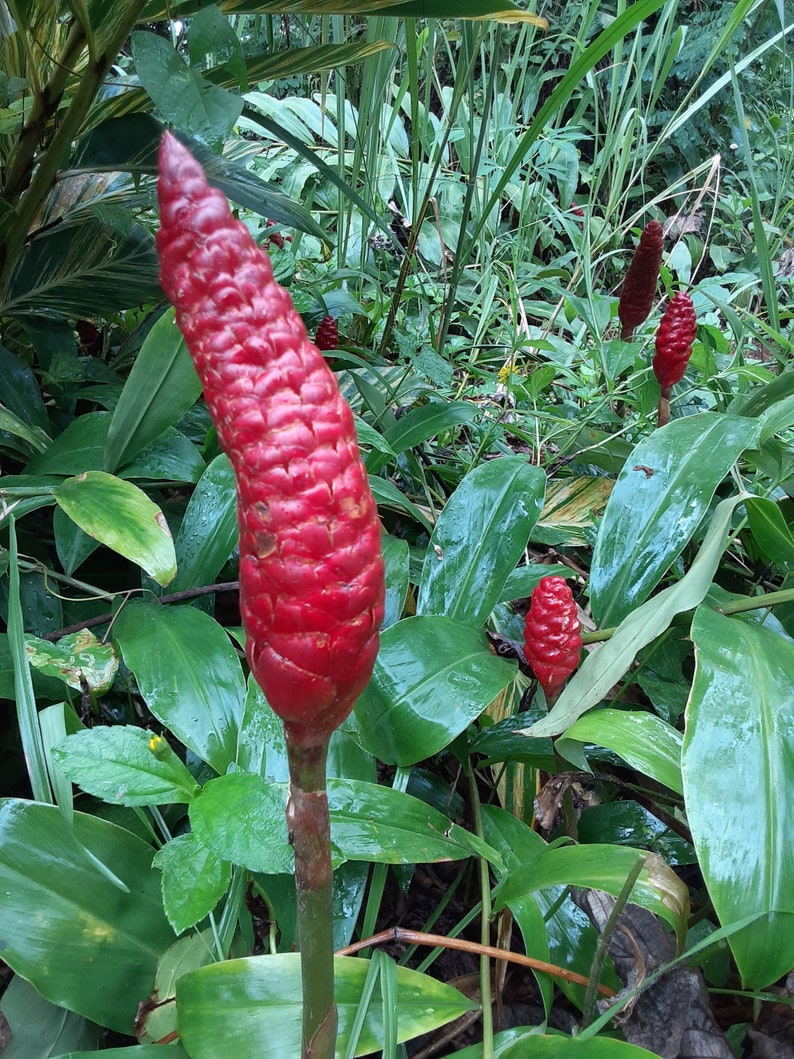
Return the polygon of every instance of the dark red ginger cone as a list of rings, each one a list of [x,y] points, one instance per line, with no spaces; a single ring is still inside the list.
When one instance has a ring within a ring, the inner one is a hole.
[[[632,258],[621,289],[618,310],[618,314],[621,325],[621,338],[625,340],[630,339],[635,328],[644,322],[650,313],[656,292],[663,252],[663,229],[659,221],[651,220],[642,231],[639,244]]]

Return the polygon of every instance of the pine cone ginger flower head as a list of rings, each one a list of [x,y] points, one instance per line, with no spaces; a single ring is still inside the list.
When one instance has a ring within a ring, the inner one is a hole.
[[[556,698],[566,681],[578,667],[582,647],[581,628],[576,605],[571,590],[564,578],[557,576],[546,576],[541,579],[532,594],[530,608],[526,618],[524,634],[524,652],[526,660],[544,691],[547,701]]]
[[[306,743],[321,742],[346,718],[371,675],[378,648],[378,631],[383,616],[384,574],[377,510],[359,454],[352,414],[320,352],[312,343],[287,291],[275,282],[269,258],[255,243],[244,225],[233,218],[223,193],[210,187],[201,166],[173,135],[165,133],[160,150],[158,191],[161,225],[157,235],[162,287],[176,308],[176,319],[195,364],[219,439],[235,470],[240,537],[240,602],[251,669],[271,705],[294,737]]]

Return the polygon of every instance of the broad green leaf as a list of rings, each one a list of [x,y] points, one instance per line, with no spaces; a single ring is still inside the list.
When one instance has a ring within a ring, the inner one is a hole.
[[[382,633],[379,653],[371,681],[356,704],[355,713],[362,745],[380,761],[406,766],[431,756],[445,747],[470,724],[515,677],[515,665],[495,656],[484,632],[445,617],[415,616],[400,621]]]
[[[53,489],[55,500],[68,516],[87,534],[139,565],[159,584],[165,586],[172,580],[176,572],[176,559],[170,530],[161,510],[134,484],[100,471],[87,471],[73,478],[68,479]]]
[[[209,763],[220,775],[235,760],[237,735],[245,698],[245,684],[237,653],[222,628],[206,614],[188,606],[166,607],[134,601],[122,608],[113,626],[114,639],[136,679],[142,695],[152,713],[198,756]]]
[[[447,502],[434,529],[423,566],[417,601],[417,613],[425,615],[441,615],[474,625],[483,625],[499,599],[506,580],[526,548],[530,533],[541,511],[545,487],[545,473],[519,457],[503,457],[480,465],[467,475]]]
[[[689,894],[687,888],[663,860],[657,854],[618,845],[571,845],[556,848],[547,848],[531,860],[513,870],[497,888],[494,897],[496,908],[503,907],[514,899],[527,893],[557,885],[567,885],[596,888],[614,896],[619,894],[638,857],[646,861],[628,900],[647,909],[666,920],[673,927],[681,945],[686,935],[689,906]]]
[[[2,1050],[3,1059],[46,1059],[66,1048],[94,1048],[98,1049],[102,1036],[101,1029],[74,1012],[69,1012],[52,1004],[41,996],[24,978],[15,975],[4,991],[0,1005],[10,1032],[10,1040]]]
[[[150,1045],[167,1038],[178,1031],[175,997],[176,983],[183,975],[215,961],[215,955],[211,930],[207,929],[199,933],[192,933],[178,939],[163,953],[159,960],[151,996],[157,999],[157,1005],[148,1005],[140,1012],[136,1027],[136,1035],[141,1045]],[[161,1059],[161,1054],[153,1059]]]
[[[301,1013],[302,997],[299,953],[232,960],[199,969],[181,978],[177,984],[177,1006],[181,1038],[192,1059],[216,1059],[222,1055],[246,1057],[265,1056],[269,1059],[295,1059],[301,1053]],[[450,986],[406,968],[397,967],[397,1003],[398,1043],[433,1030],[476,1006]],[[342,1055],[358,1008],[369,961],[350,957],[335,957],[335,994],[339,1012],[338,1055]],[[379,1050],[383,1040],[382,998],[377,988],[369,1005],[356,1057]]]
[[[0,935],[4,939],[3,959],[19,974],[28,979],[46,999],[124,1034],[131,1034],[138,1005],[150,992],[158,957],[175,938],[162,912],[158,873],[151,868],[152,848],[125,830],[97,818],[75,812],[72,830],[57,807],[7,798],[0,803],[0,890],[5,894],[0,906]],[[126,886],[127,893],[113,884],[92,862],[86,852],[111,869]]]
[[[293,14],[321,12],[328,14],[355,14],[421,18],[448,17],[450,12],[447,0],[375,0],[340,0],[319,4],[317,0],[291,0],[290,10]],[[546,26],[546,21],[519,8],[510,0],[463,0],[455,9],[455,18],[491,18],[508,22],[526,22]],[[201,0],[179,0],[167,6],[163,6],[162,0],[150,0],[141,16],[141,21],[152,20],[160,21],[193,13],[201,6]],[[230,9],[237,13],[279,12],[283,10],[283,0],[220,0],[220,10]]]
[[[788,793],[794,782],[794,645],[760,626],[726,617],[704,606],[697,609],[691,630],[696,652],[696,672],[687,712],[682,762],[686,811],[706,885],[720,921],[727,925],[755,912],[765,913],[762,919],[731,937],[730,944],[743,979],[749,988],[762,988],[790,969],[794,947],[794,847],[789,839],[794,827],[794,810]]]
[[[44,436],[44,440],[49,441],[44,432],[49,430],[49,420],[38,380],[33,371],[23,359],[10,353],[5,347],[0,346],[0,373],[3,379],[3,387],[2,404],[30,427],[38,429],[38,437]]]
[[[85,319],[99,316],[108,317],[129,308],[157,302],[162,296],[158,281],[158,262],[152,234],[142,225],[132,224],[125,232],[84,213],[79,223],[53,225],[27,243],[6,286],[6,296],[0,302],[2,315],[46,315],[63,319]]]
[[[498,861],[498,855],[462,828],[452,823],[449,818],[422,801],[407,794],[377,784],[345,779],[328,779],[328,789],[332,842],[346,859],[388,863],[421,863],[464,858],[478,852]]]
[[[428,533],[432,533],[433,528],[425,513],[403,495],[394,483],[384,478],[380,478],[375,475],[369,475],[369,483],[374,497],[378,505],[405,513],[425,528]]]
[[[794,539],[778,505],[771,500],[759,497],[754,497],[747,500],[746,506],[750,530],[757,544],[767,559],[777,568],[781,567],[786,571],[794,570]]]
[[[0,403],[0,431],[4,431],[27,442],[32,448],[39,452],[44,452],[51,440],[41,428],[29,425],[18,416]]]
[[[175,540],[175,549],[177,561],[177,573],[170,591],[179,591],[212,583],[231,555],[238,540],[235,480],[227,455],[221,454],[214,459],[202,475],[191,497]]]
[[[607,1038],[582,1039],[550,1035],[537,1036],[529,1032],[499,1053],[500,1059],[658,1059],[657,1055],[639,1046]]]
[[[680,764],[682,737],[679,732],[660,718],[651,713],[606,709],[590,712],[577,720],[557,742],[557,749],[564,758],[568,742],[591,743],[614,751],[633,768],[679,793],[683,793]]]
[[[26,648],[29,664],[43,675],[61,680],[70,687],[79,691],[86,687],[98,694],[106,693],[113,684],[118,668],[118,660],[111,644],[102,644],[90,630],[84,629],[68,634],[54,643],[29,634],[25,636]]]
[[[89,536],[69,518],[61,508],[56,506],[53,515],[53,528],[55,536],[55,544],[58,558],[66,574],[71,576],[78,567],[100,546],[99,542]]]
[[[241,42],[229,19],[222,14],[216,5],[211,5],[199,11],[191,22],[188,46],[191,67],[201,69],[205,72],[214,67],[224,67],[237,81],[236,86],[243,92],[248,89],[246,65]]]
[[[560,564],[533,563],[518,567],[509,574],[501,593],[499,602],[508,602],[530,597],[542,578],[548,576],[568,577],[571,573],[570,568]]]
[[[134,726],[98,726],[69,736],[53,751],[55,759],[68,778],[87,792],[112,804],[129,805],[156,805],[191,802],[199,792],[199,786],[163,737]]]
[[[759,428],[757,421],[711,412],[674,420],[636,446],[617,479],[602,519],[592,562],[589,589],[594,616],[601,627],[618,624],[638,605],[644,602],[689,541],[709,507],[714,492],[740,454],[757,443]]]
[[[385,440],[397,454],[414,447],[454,427],[470,422],[480,412],[476,405],[460,401],[432,401],[426,404],[415,407],[399,418],[384,431]]]
[[[171,124],[193,135],[210,146],[222,144],[241,112],[243,104],[241,98],[207,81],[195,70],[188,66],[176,49],[165,39],[155,34],[138,31],[131,35],[132,52],[136,71],[142,84],[154,102],[160,114]]]
[[[174,312],[172,308],[163,314],[148,334],[137,356],[113,414],[107,436],[104,455],[104,469],[112,474],[161,434],[168,427],[174,425],[195,402],[201,391],[201,386],[183,337],[174,322]]]
[[[76,475],[89,470],[102,470],[102,453],[111,420],[110,414],[105,412],[91,412],[80,416],[73,420],[61,434],[54,440],[45,453],[35,457],[28,463],[28,472],[33,475]]]
[[[589,654],[579,669],[568,683],[548,716],[535,723],[526,733],[532,737],[557,735],[569,728],[577,718],[601,701],[628,670],[639,651],[667,629],[675,616],[698,606],[706,596],[726,545],[733,510],[747,499],[747,494],[740,494],[717,505],[700,549],[687,574],[677,583],[664,590],[629,614],[608,641]]]
[[[189,812],[192,828],[198,840],[223,860],[266,874],[292,873],[294,860],[288,837],[285,810],[285,792],[283,787],[271,785],[252,773],[237,772],[221,776],[206,783],[200,795],[191,805]]]
[[[165,913],[175,932],[179,933],[201,921],[209,914],[227,890],[231,880],[231,865],[218,857],[201,842],[194,833],[186,833],[173,838],[156,853],[153,864],[162,871],[162,890]]]
[[[54,1059],[97,1059],[98,1054],[104,1059],[162,1059],[163,1046],[156,1044],[143,1044],[116,1048],[104,1049],[99,1053],[92,1051],[69,1052],[56,1057]],[[168,1059],[191,1059],[177,1041],[169,1045]]]
[[[409,577],[409,549],[407,541],[401,540],[385,533],[382,539],[382,549],[386,572],[386,589],[385,612],[382,629],[386,629],[397,622],[402,616],[408,589]]]

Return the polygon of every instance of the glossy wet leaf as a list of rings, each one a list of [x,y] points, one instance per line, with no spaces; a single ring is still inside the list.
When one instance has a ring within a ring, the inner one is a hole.
[[[160,508],[149,499],[144,492],[132,483],[100,471],[87,471],[54,487],[53,494],[60,507],[85,533],[143,568],[159,585],[166,586],[176,574],[176,562],[173,542],[169,528]]]
[[[794,783],[794,645],[764,628],[700,607],[691,626],[696,653],[696,672],[687,711],[682,763],[687,815],[703,875],[720,922],[726,925],[759,911],[764,917],[731,937],[730,944],[745,985],[753,989],[769,985],[790,968],[794,942],[794,847],[789,839],[794,830],[794,810],[788,793]]]
[[[405,793],[372,783],[343,779],[328,779],[328,790],[332,844],[346,859],[374,861],[385,863],[421,863],[465,858],[479,851],[495,859],[494,853],[467,831],[455,824],[445,815],[424,802]]]
[[[59,808],[15,799],[0,800],[0,890],[5,894],[0,906],[0,936],[4,940],[3,959],[50,1001],[122,1033],[131,1033],[139,1002],[149,994],[158,957],[175,938],[162,912],[158,873],[151,868],[153,849],[129,832],[98,818],[75,812],[72,831]],[[90,858],[110,867],[122,885],[114,885]]]
[[[151,996],[157,998],[157,1006],[148,1006],[140,1012],[136,1028],[136,1035],[141,1045],[149,1045],[168,1037],[178,1030],[175,999],[176,983],[183,975],[215,961],[211,931],[209,928],[199,933],[193,933],[180,938],[165,951],[159,959]],[[153,1059],[161,1059],[160,1055]]]
[[[145,339],[133,365],[113,414],[107,436],[104,455],[104,469],[112,473],[131,459],[169,427],[174,425],[198,398],[201,388],[193,363],[182,336],[174,321],[174,311],[171,307],[157,321]]]
[[[747,500],[746,506],[750,530],[758,546],[767,560],[776,568],[781,568],[787,572],[794,569],[794,539],[779,506],[771,500],[760,497],[754,497]]]
[[[401,620],[382,634],[380,650],[371,681],[357,702],[355,713],[362,745],[379,760],[398,765],[409,765],[435,754],[462,732],[515,677],[516,665],[495,656],[484,632],[445,617],[417,616]]]
[[[185,833],[172,839],[156,853],[153,864],[162,871],[162,889],[164,909],[174,931],[179,933],[201,921],[215,906],[227,890],[231,879],[231,865],[220,858],[200,842],[194,833]]]
[[[568,742],[591,743],[614,751],[633,768],[679,793],[683,792],[680,764],[682,737],[678,731],[661,719],[650,713],[605,709],[590,712],[577,720],[557,742],[557,749],[565,757]]]
[[[204,472],[192,494],[175,540],[175,549],[177,560],[177,574],[169,590],[179,591],[212,583],[231,556],[238,539],[236,507],[235,479],[227,456],[222,454],[214,459]]]
[[[177,985],[177,1003],[180,1033],[191,1059],[218,1059],[222,1054],[246,1059],[266,1055],[268,1059],[296,1059],[301,1050],[301,984],[299,955],[292,953],[234,960],[205,967],[181,978]],[[460,993],[446,984],[403,967],[397,967],[397,1005],[398,1043],[440,1027],[475,1006]],[[335,995],[339,1011],[338,1056],[343,1054],[356,1011],[370,962],[350,957],[335,957]],[[383,1040],[382,1000],[379,988],[374,989],[356,1055],[364,1055],[378,1050]]]
[[[237,653],[223,629],[208,615],[189,606],[167,607],[132,601],[121,610],[113,626],[114,639],[130,669],[151,712],[197,755],[222,775],[235,759],[238,728],[243,711],[245,684]]]
[[[529,1033],[499,1053],[500,1059],[658,1059],[657,1055],[638,1046],[608,1038],[596,1038],[584,1040],[554,1035],[537,1036]]]
[[[101,1028],[73,1012],[69,1012],[52,1004],[41,996],[27,981],[18,975],[13,977],[3,994],[0,1007],[10,1030],[10,1041],[2,1051],[3,1059],[46,1059],[67,1049],[84,1049],[98,1048],[102,1035]]]
[[[482,625],[500,598],[507,577],[517,564],[526,547],[530,533],[541,511],[546,481],[544,472],[518,457],[505,457],[481,464],[467,475],[447,502],[436,523],[423,566],[417,600],[417,614],[445,616],[477,626]]]
[[[163,737],[137,727],[136,726],[98,726],[69,736],[53,750],[54,758],[65,775],[85,791],[112,804],[129,805],[159,805],[190,802],[200,791],[197,783]]]
[[[104,1049],[99,1053],[102,1059],[162,1059],[163,1046],[155,1044],[146,1044],[144,1045],[133,1045],[118,1048]],[[98,1053],[94,1051],[81,1051],[79,1052],[71,1052],[55,1057],[55,1059],[95,1059]],[[169,1044],[168,1059],[191,1059],[178,1042]]]
[[[600,527],[590,572],[589,591],[594,617],[601,627],[619,624],[633,609],[644,602],[693,535],[706,512],[717,487],[741,453],[758,442],[759,422],[725,414],[704,413],[677,419],[636,445],[614,485]]]
[[[618,895],[639,858],[645,858],[645,863],[631,892],[630,900],[665,919],[675,931],[681,944],[685,938],[689,904],[688,889],[658,855],[627,847],[600,845],[592,846],[570,845],[546,849],[529,862],[513,870],[498,887],[495,894],[495,907],[502,907],[523,894],[557,885],[568,885],[596,888],[614,896]]]
[[[407,541],[385,534],[382,541],[383,556],[386,569],[386,592],[385,613],[382,629],[388,628],[399,620],[404,609],[409,580],[409,549]]]
[[[726,545],[733,511],[746,497],[742,494],[720,502],[716,507],[700,549],[687,574],[677,583],[664,590],[629,614],[609,640],[590,653],[566,686],[549,714],[525,731],[533,737],[556,735],[566,730],[575,720],[600,701],[628,670],[639,651],[667,629],[675,616],[699,605],[706,596]]]
[[[191,825],[197,838],[221,859],[267,875],[293,871],[293,854],[288,838],[285,810],[286,793],[283,787],[270,785],[261,778],[250,773],[237,772],[225,775],[209,781],[189,809]]]

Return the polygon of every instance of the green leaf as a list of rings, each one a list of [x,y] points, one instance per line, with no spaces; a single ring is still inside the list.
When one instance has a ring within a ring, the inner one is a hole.
[[[242,112],[242,99],[208,82],[188,66],[172,45],[165,39],[154,34],[138,31],[131,35],[132,52],[136,71],[142,84],[167,122],[195,136],[208,145],[221,144]]]
[[[604,627],[620,623],[635,606],[645,601],[689,541],[706,512],[717,487],[741,453],[758,442],[759,422],[710,412],[675,420],[637,445],[619,475],[602,519],[590,574],[589,591],[595,620]]]
[[[568,740],[580,743],[591,743],[612,750],[632,767],[678,793],[683,793],[681,774],[681,734],[660,718],[650,713],[606,709],[590,712],[576,721],[557,742],[557,749],[564,758]]]
[[[726,545],[733,510],[747,499],[747,494],[740,494],[717,505],[700,549],[688,573],[679,581],[643,604],[625,618],[610,639],[591,653],[568,683],[548,716],[535,723],[526,733],[532,737],[556,735],[566,730],[579,717],[602,700],[628,670],[639,651],[667,629],[675,616],[699,605],[706,596]]]
[[[235,479],[227,455],[221,454],[214,459],[203,473],[191,497],[175,540],[175,549],[177,560],[177,574],[171,586],[173,592],[212,583],[231,555],[238,540],[238,527],[236,509]]]
[[[39,452],[44,452],[51,440],[41,428],[29,425],[0,403],[0,431],[4,431],[27,442],[32,448]]]
[[[2,995],[2,1011],[11,1033],[11,1039],[2,1051],[3,1059],[46,1059],[66,1048],[98,1048],[101,1038],[101,1029],[81,1016],[58,1007],[43,998],[29,983],[19,976],[14,976]]]
[[[444,748],[472,722],[515,677],[515,665],[496,656],[483,632],[445,617],[415,616],[401,621],[382,633],[379,652],[371,681],[356,704],[355,713],[362,745],[380,761],[406,766],[431,756]]]
[[[156,1005],[147,1005],[140,1011],[136,1026],[136,1035],[141,1045],[149,1045],[169,1037],[178,1030],[175,998],[176,983],[183,975],[215,961],[211,929],[197,933],[192,933],[177,940],[161,955],[158,964],[151,996],[157,1000]],[[161,1051],[151,1059],[162,1059]],[[179,1055],[187,1055],[180,1049]],[[136,1055],[131,1055],[129,1059],[136,1059]]]
[[[657,854],[618,845],[568,846],[545,849],[537,856],[513,870],[496,889],[494,899],[497,910],[526,893],[560,884],[595,888],[615,896],[619,894],[638,857],[646,861],[628,899],[664,919],[673,927],[681,945],[686,935],[689,906],[689,894],[687,888],[663,860]]]
[[[128,666],[134,673],[141,692],[151,712],[199,757],[207,762],[222,775],[235,758],[238,728],[244,709],[245,684],[237,653],[222,628],[209,616],[191,607],[164,607],[135,601],[125,605],[113,625],[114,639]]]
[[[140,566],[160,585],[167,585],[176,574],[176,559],[170,530],[161,510],[134,484],[100,471],[87,471],[53,488],[54,499],[67,515],[87,534]]]
[[[447,502],[434,529],[423,566],[417,601],[417,613],[425,615],[440,615],[482,626],[500,598],[506,580],[526,548],[530,533],[541,511],[545,487],[545,473],[519,457],[503,457],[480,465],[467,475]]]
[[[260,777],[249,773],[237,772],[221,776],[206,783],[200,795],[191,805],[189,812],[191,825],[198,840],[224,860],[267,875],[293,872],[293,854],[288,838],[285,810],[285,792],[283,787],[269,785]]]
[[[158,957],[174,939],[162,911],[158,874],[151,869],[152,848],[128,832],[97,818],[75,812],[73,832],[57,807],[14,799],[0,800],[0,890],[5,894],[0,906],[0,935],[4,940],[3,959],[50,1001],[122,1033],[131,1034],[139,1002],[149,994]],[[109,866],[130,892],[125,893],[92,863],[90,856]],[[35,910],[35,922],[46,925],[46,929],[35,929],[30,910]]]
[[[70,576],[99,546],[99,542],[90,537],[68,517],[62,509],[56,506],[53,515],[53,526],[57,554],[65,573]]]
[[[498,1054],[501,1059],[659,1059],[655,1054],[639,1046],[607,1038],[597,1038],[582,1040],[554,1035],[537,1036],[530,1031]]]
[[[346,859],[393,863],[424,863],[465,858],[477,853],[484,853],[498,861],[498,855],[462,828],[452,823],[449,818],[424,802],[405,793],[372,783],[343,779],[328,779],[328,797],[331,820],[332,843]]]
[[[129,308],[158,301],[162,296],[158,281],[158,261],[152,236],[142,225],[132,224],[123,232],[112,225],[83,214],[79,223],[56,225],[33,238],[21,254],[7,285],[6,296],[0,303],[1,315],[45,315],[62,319],[82,319],[100,316],[109,317]]]
[[[162,1059],[163,1046],[155,1044],[144,1044],[108,1049],[104,1049],[99,1053],[92,1051],[71,1052],[55,1057],[55,1059],[97,1059],[97,1054],[101,1054],[101,1059]],[[168,1059],[191,1059],[178,1042],[169,1045]]]
[[[729,940],[742,978],[750,988],[762,988],[789,970],[794,946],[794,848],[789,840],[794,824],[792,801],[786,794],[794,782],[794,644],[759,626],[721,615],[704,606],[697,609],[691,630],[696,652],[696,672],[687,711],[682,763],[687,816],[706,885],[721,923],[729,924],[757,911],[765,916]]]
[[[369,475],[369,483],[374,497],[378,505],[393,509],[407,514],[426,529],[428,533],[432,533],[433,527],[425,514],[405,496],[401,493],[395,484],[385,478],[380,478],[375,475]]]
[[[461,401],[432,401],[427,404],[413,408],[390,425],[384,432],[383,436],[396,455],[418,445],[454,427],[470,422],[480,411],[476,405]]]
[[[199,786],[163,737],[134,726],[99,726],[69,736],[52,751],[59,766],[69,779],[87,792],[112,804],[129,805],[155,805],[190,802],[199,793]]]
[[[750,530],[756,542],[766,558],[776,567],[781,567],[787,572],[794,569],[794,539],[786,523],[779,506],[771,500],[759,497],[754,497],[747,500],[746,506]]]
[[[162,883],[163,904],[168,919],[175,932],[179,933],[201,921],[209,914],[229,887],[231,879],[231,865],[218,857],[200,842],[196,834],[188,833],[173,838],[156,853],[153,864],[163,872]]]
[[[382,549],[386,572],[386,589],[385,612],[382,629],[386,629],[397,622],[402,616],[408,590],[410,568],[409,555],[409,547],[407,541],[399,539],[385,533],[382,539]]]
[[[201,386],[183,337],[175,325],[173,308],[163,314],[148,334],[137,356],[113,414],[107,436],[104,455],[104,469],[112,474],[161,434],[168,427],[174,425],[195,402],[201,391]]]
[[[268,1059],[293,1059],[301,1053],[301,993],[300,956],[292,953],[234,960],[205,967],[181,978],[177,984],[177,1006],[181,1038],[192,1059],[216,1059],[222,1055],[254,1056],[266,1055]],[[450,986],[406,968],[397,967],[398,1043],[433,1030],[476,1006]],[[335,993],[339,1014],[338,1054],[343,1054],[360,999],[370,961],[348,957],[335,957]],[[380,991],[377,987],[370,1001],[356,1056],[378,1051],[383,1040],[382,1003]]]

